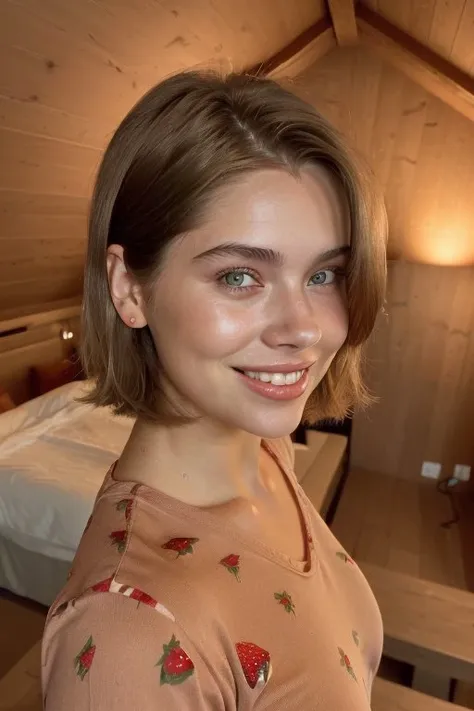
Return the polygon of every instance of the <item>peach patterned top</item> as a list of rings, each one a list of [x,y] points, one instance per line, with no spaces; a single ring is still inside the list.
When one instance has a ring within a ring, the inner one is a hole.
[[[380,662],[383,634],[380,613],[367,581],[308,500],[294,476],[289,438],[262,443],[281,467],[295,491],[307,533],[307,562],[297,562],[201,509],[184,504],[146,486],[113,480],[113,467],[106,476],[80,544],[68,582],[49,611],[43,642],[42,676],[45,711],[317,711],[369,711],[372,683]]]

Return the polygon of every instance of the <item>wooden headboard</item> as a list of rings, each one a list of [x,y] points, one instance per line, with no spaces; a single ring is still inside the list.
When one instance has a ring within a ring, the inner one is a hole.
[[[7,314],[0,316],[0,388],[9,393],[15,404],[18,405],[31,398],[29,375],[31,367],[42,366],[60,361],[72,346],[77,345],[79,337],[81,304],[78,299],[52,303],[42,311],[25,313]],[[62,338],[67,334],[73,334],[70,338]]]

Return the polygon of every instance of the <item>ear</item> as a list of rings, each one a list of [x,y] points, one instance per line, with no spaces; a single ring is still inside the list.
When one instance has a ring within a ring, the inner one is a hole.
[[[114,244],[108,247],[107,252],[107,267],[109,288],[115,308],[125,325],[136,328],[141,328],[147,325],[144,308],[145,304],[142,289],[135,278],[127,269],[124,259],[124,251],[122,246]]]

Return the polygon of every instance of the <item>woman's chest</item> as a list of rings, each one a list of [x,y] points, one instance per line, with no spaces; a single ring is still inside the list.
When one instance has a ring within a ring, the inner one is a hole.
[[[235,677],[239,688],[237,710],[242,711],[273,711],[278,708],[287,711],[314,711],[319,708],[328,711],[369,711],[372,682],[379,664],[382,646],[382,632],[378,609],[358,568],[343,568],[344,573],[337,573],[339,559],[336,555],[336,572],[328,575],[324,566],[311,577],[282,575],[281,580],[260,581],[259,590],[255,590],[251,607],[242,601],[238,603],[239,615],[232,623],[233,634],[245,643],[243,649],[249,649],[249,659],[241,660],[244,678],[237,669]],[[262,595],[270,587],[262,603]]]

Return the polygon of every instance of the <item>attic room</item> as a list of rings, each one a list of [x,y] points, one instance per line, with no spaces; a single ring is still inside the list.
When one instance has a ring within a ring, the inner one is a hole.
[[[355,628],[336,662],[361,692],[358,708],[379,711],[446,711],[474,707],[474,433],[474,0],[90,0],[5,0],[0,5],[0,218],[0,711],[58,711],[63,706],[46,699],[41,684],[41,643],[48,611],[70,578],[71,567],[106,473],[122,453],[135,421],[79,400],[90,388],[83,366],[84,280],[91,203],[98,169],[116,128],[144,94],[168,77],[191,68],[272,79],[311,106],[336,128],[383,195],[388,223],[386,292],[364,352],[363,375],[373,400],[369,406],[292,429],[295,482],[340,545],[336,555],[345,572],[359,567],[371,588],[383,622],[383,648],[370,691],[352,661],[370,653],[362,635]],[[264,658],[258,679],[241,678],[256,693],[246,709],[277,709],[268,699],[278,679],[277,663]],[[87,641],[75,662],[77,678],[92,680],[95,643]],[[300,610],[285,587],[273,600],[297,622]],[[177,550],[176,562],[188,566],[198,551],[197,536]],[[234,583],[245,579],[235,553],[220,561]],[[157,694],[179,681],[157,675]],[[188,666],[182,690],[196,675],[189,657],[180,649]],[[140,615],[153,598],[135,597]],[[281,518],[278,528],[290,531],[289,520]],[[300,692],[298,708],[311,711]],[[173,654],[173,643],[156,654]],[[222,702],[204,708],[232,708]],[[314,666],[305,679],[318,678]]]

